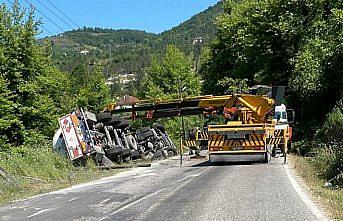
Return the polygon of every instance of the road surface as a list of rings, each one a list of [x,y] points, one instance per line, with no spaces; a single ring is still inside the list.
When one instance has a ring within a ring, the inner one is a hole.
[[[118,175],[95,182],[84,184],[17,202],[0,208],[0,220],[8,221],[27,220],[81,220],[145,220],[149,221],[176,220],[196,221],[205,220],[242,220],[246,221],[255,220],[281,220],[302,221],[307,220],[311,221],[324,219],[304,200],[294,187],[294,180],[291,179],[286,165],[282,165],[282,159],[273,159],[270,164],[255,163],[249,164],[238,164],[210,165],[204,160],[188,160],[180,169],[178,160],[172,159],[153,164],[152,168],[136,168]]]

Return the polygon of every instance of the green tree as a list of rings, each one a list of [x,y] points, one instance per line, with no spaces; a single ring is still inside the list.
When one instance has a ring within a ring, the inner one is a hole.
[[[0,75],[0,128],[0,151],[4,148],[5,144],[9,141],[13,143],[21,137],[20,130],[15,130],[15,128],[20,129],[22,126],[17,116],[14,115],[15,111],[15,105],[13,101],[12,100],[14,95],[13,95],[7,87],[8,86],[8,82],[6,82],[4,78]]]
[[[238,79],[236,79],[225,77],[223,79],[218,81],[218,86],[225,88],[225,93],[227,94],[244,93],[248,93],[249,89],[248,85],[247,84],[247,79],[242,79],[244,80]]]
[[[109,100],[110,89],[105,83],[105,78],[100,68],[96,66],[94,67],[87,66],[83,64],[78,64],[74,69],[71,74],[72,88],[72,92],[75,97],[75,105],[79,107],[88,107],[89,109],[98,110],[102,108],[104,104],[106,104]]]
[[[340,143],[342,146],[343,142],[343,101],[342,98],[331,112],[327,114],[326,119],[322,127],[317,132],[316,137],[320,139],[324,142],[326,143],[335,142]]]
[[[165,53],[163,57],[161,62],[158,62],[156,58],[154,58],[150,66],[146,71],[147,75],[144,81],[144,89],[145,97],[150,98],[177,98],[183,96],[198,95],[200,91],[200,82],[198,77],[192,67],[192,64],[189,58],[186,57],[182,52],[172,45],[168,45]]]
[[[38,31],[39,22],[34,20],[34,10],[28,12],[21,8],[17,1],[13,4],[12,9],[8,9],[5,4],[0,4],[0,69],[1,77],[4,85],[4,93],[6,93],[6,86],[10,93],[7,98],[10,103],[12,113],[20,124],[7,129],[7,134],[20,134],[25,136],[17,136],[15,142],[8,138],[8,142],[14,143],[18,145],[24,142],[27,137],[38,131],[43,135],[51,136],[57,125],[56,118],[70,108],[69,97],[68,79],[65,73],[62,73],[52,66],[51,57],[47,48],[49,46],[42,46],[38,45],[36,38]]]
[[[210,47],[203,50],[200,73],[205,81],[203,87],[204,93],[224,94],[226,89],[216,86],[227,78],[238,79],[247,79],[250,86],[254,84],[279,85],[288,85],[288,104],[298,112],[297,116],[300,127],[296,134],[309,137],[322,123],[325,116],[333,107],[342,94],[343,83],[342,60],[342,43],[343,36],[342,15],[343,1],[317,0],[292,1],[284,0],[253,0],[239,1],[229,0],[224,3],[224,12],[217,18],[218,33],[216,39],[211,43]]]

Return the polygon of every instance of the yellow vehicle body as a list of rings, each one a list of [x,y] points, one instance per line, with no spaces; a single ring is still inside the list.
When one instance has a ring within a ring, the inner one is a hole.
[[[208,154],[210,162],[225,162],[256,161],[269,162],[274,147],[279,146],[286,158],[287,147],[290,134],[290,130],[288,125],[277,126],[277,121],[269,119],[268,113],[272,110],[274,104],[274,100],[263,96],[241,94],[236,95],[213,97],[204,97],[198,106],[209,107],[213,107],[236,108],[236,119],[233,121],[228,121],[227,124],[217,125],[209,125],[206,132],[208,139]],[[200,139],[196,136],[196,140],[185,142],[185,146],[198,146]]]
[[[272,149],[274,145],[283,145],[285,153],[287,150],[287,141],[288,143],[287,128],[278,130],[271,124],[259,123],[261,124],[255,124],[213,125],[208,127],[208,131],[209,137],[208,146],[209,162],[226,162],[249,161],[258,161],[269,162]]]
[[[282,145],[282,151],[285,156],[290,135],[290,129],[287,123],[282,125],[278,120],[272,119],[272,113],[275,103],[274,99],[261,95],[240,94],[215,96],[210,95],[164,101],[160,100],[154,100],[136,101],[129,107],[123,109],[119,108],[117,104],[110,104],[104,109],[113,113],[131,112],[131,119],[146,118],[153,119],[157,118],[196,115],[201,114],[210,115],[223,114],[228,123],[217,125],[208,125],[207,131],[198,132],[195,138],[184,141],[183,146],[190,148],[198,147],[203,140],[207,138],[209,157],[210,162],[227,161],[269,161],[273,147]],[[145,111],[144,115],[138,114]]]

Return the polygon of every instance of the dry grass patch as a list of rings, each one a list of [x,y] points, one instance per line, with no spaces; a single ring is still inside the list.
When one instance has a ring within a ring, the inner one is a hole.
[[[318,173],[316,168],[313,163],[311,158],[299,157],[300,156],[290,155],[291,162],[298,175],[301,176],[312,193],[320,202],[325,208],[325,209],[333,220],[343,220],[343,188],[338,186],[334,186],[330,188],[324,187],[326,181],[323,177],[323,174]]]

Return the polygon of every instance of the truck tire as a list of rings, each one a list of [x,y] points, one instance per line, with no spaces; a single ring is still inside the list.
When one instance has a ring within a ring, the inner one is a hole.
[[[106,123],[110,121],[111,121],[112,118],[111,113],[107,112],[100,112],[102,113],[98,113],[96,116],[98,122],[102,123]]]
[[[137,151],[133,151],[131,154],[131,159],[134,160],[141,158],[141,156],[139,152]]]
[[[168,157],[172,157],[176,156],[176,151],[172,150],[168,150]]]
[[[154,160],[162,160],[164,158],[163,155],[162,151],[158,150],[159,151],[156,151],[153,157]]]
[[[107,154],[105,154],[110,160],[115,161],[117,160],[118,156],[120,156],[123,152],[123,151],[122,147],[112,147],[114,148],[106,149],[105,152]]]
[[[165,133],[165,128],[162,124],[156,123],[153,125],[153,128],[159,129],[164,135]]]
[[[136,152],[138,149],[137,142],[135,138],[133,137],[135,136],[129,135],[127,136],[126,137],[127,141],[130,148],[131,149],[135,150]]]
[[[267,151],[265,154],[265,158],[263,162],[265,163],[269,163],[271,160],[271,154]]]
[[[131,150],[126,148],[124,148],[122,154],[121,155],[123,159],[124,159],[131,156]]]
[[[120,123],[122,119],[121,118],[116,116],[112,116],[111,119],[107,124],[113,126],[114,127],[119,124],[120,124]]]

